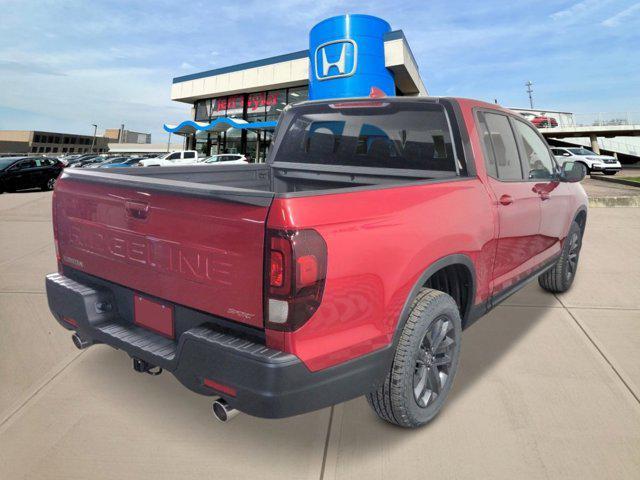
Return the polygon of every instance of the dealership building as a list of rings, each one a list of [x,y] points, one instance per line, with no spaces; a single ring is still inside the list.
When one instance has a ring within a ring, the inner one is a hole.
[[[186,146],[208,155],[219,153],[244,153],[259,162],[264,162],[278,117],[286,105],[310,99],[357,97],[368,96],[373,86],[388,95],[411,96],[428,94],[408,42],[402,30],[392,30],[389,24],[381,19],[366,15],[345,15],[327,19],[314,26],[309,35],[309,49],[174,78],[171,90],[171,100],[191,104],[191,117],[177,125],[164,125],[166,131],[186,137]]]

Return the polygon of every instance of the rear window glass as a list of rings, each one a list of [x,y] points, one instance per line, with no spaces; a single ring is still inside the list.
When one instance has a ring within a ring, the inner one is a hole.
[[[333,104],[308,105],[294,109],[291,114],[292,118],[275,154],[274,161],[311,164],[417,170],[429,170],[457,172],[456,161],[447,119],[440,104],[387,102],[383,100],[358,102],[337,102]]]

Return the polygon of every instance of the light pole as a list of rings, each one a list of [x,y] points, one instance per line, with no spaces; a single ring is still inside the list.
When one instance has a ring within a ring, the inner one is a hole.
[[[170,146],[171,134],[173,133],[169,132],[168,140],[167,145],[167,154],[170,150]]]
[[[530,80],[526,82],[525,85],[527,87],[527,91],[529,98],[531,111],[532,110],[534,109],[533,103],[533,99],[532,95],[533,91],[532,88],[533,84]]]
[[[97,131],[97,124],[92,124],[93,128],[94,126],[94,131],[91,148],[91,153],[94,153],[94,149],[96,137]]]

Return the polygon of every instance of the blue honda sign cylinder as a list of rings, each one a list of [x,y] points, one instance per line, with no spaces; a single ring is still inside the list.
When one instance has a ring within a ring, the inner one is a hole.
[[[382,19],[368,15],[348,14],[327,19],[314,26],[310,33],[310,42],[309,99],[319,99],[369,96],[372,87],[377,87],[389,96],[395,95],[395,84],[393,75],[385,66],[384,43],[384,35],[391,30],[390,25]]]

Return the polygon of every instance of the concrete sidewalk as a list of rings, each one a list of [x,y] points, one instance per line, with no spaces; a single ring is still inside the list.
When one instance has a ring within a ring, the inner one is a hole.
[[[43,274],[55,270],[50,221],[50,193],[0,195],[0,334],[0,479],[87,479],[288,478],[330,479],[435,478],[554,478],[563,479],[640,479],[640,208],[591,209],[579,272],[573,290],[557,297],[544,292],[533,283],[464,333],[460,371],[447,406],[433,424],[415,431],[401,430],[377,420],[363,398],[307,415],[272,422],[241,415],[229,424],[217,424],[210,413],[210,399],[187,391],[170,375],[155,377],[133,373],[128,355],[100,345],[80,353],[72,345],[68,334],[49,316],[43,286]]]

